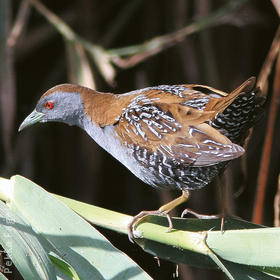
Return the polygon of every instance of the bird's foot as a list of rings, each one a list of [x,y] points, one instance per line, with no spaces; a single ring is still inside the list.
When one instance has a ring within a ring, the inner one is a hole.
[[[173,228],[172,220],[171,219],[168,213],[173,209],[187,200],[189,196],[189,192],[187,190],[183,190],[181,196],[161,206],[158,210],[150,211],[143,211],[138,214],[138,215],[134,216],[128,225],[128,236],[129,240],[133,243],[135,241],[133,241],[136,237],[134,234],[134,232],[138,223],[144,218],[150,215],[152,215],[165,216],[168,220],[169,226],[167,232],[170,232]]]
[[[164,216],[167,218],[169,225],[167,232],[170,232],[173,228],[173,224],[170,215],[166,212],[159,210],[150,211],[142,211],[138,214],[132,218],[128,225],[128,237],[131,242],[134,243],[134,239],[138,237],[134,234],[134,233],[139,222],[145,218],[146,217],[152,215]]]

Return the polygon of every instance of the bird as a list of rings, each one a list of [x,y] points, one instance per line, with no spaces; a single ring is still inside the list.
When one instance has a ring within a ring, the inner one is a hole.
[[[57,85],[46,91],[39,100],[35,108],[20,125],[19,131],[36,123],[59,122],[80,127],[99,145],[125,166],[137,177],[148,185],[160,189],[176,189],[182,191],[181,196],[153,211],[143,211],[136,215],[128,225],[129,239],[133,241],[135,228],[139,221],[148,215],[165,215],[169,222],[169,229],[172,229],[172,222],[168,214],[171,210],[188,199],[190,191],[202,188],[209,184],[217,175],[223,171],[229,162],[241,156],[245,151],[245,141],[251,128],[262,114],[265,101],[260,90],[256,85],[256,78],[252,76],[231,92],[225,92],[206,85],[194,84],[165,85],[153,86],[120,94],[100,92],[80,85],[66,84]]]

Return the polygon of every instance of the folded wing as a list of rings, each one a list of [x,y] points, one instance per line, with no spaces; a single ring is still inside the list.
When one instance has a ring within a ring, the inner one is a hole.
[[[224,107],[222,100],[224,98],[227,104],[230,102],[228,96],[224,96],[219,92],[219,97],[215,97],[193,90],[193,92],[188,91],[180,96],[158,90],[150,90],[148,94],[137,94],[130,104],[123,112],[117,124],[117,130],[122,144],[132,148],[145,150],[145,155],[149,156],[153,154],[162,156],[162,160],[170,160],[174,163],[186,165],[201,166],[207,166],[216,164],[223,161],[231,160],[240,156],[244,153],[244,149],[240,146],[232,142],[220,132],[211,126],[211,122],[215,117],[217,113],[217,106]],[[208,110],[204,108],[211,108],[211,102],[215,104],[215,110]],[[198,102],[200,107],[195,108]],[[196,100],[196,105],[194,105],[194,100]]]

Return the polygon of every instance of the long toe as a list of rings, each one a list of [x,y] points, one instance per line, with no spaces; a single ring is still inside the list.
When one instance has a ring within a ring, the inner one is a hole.
[[[188,208],[186,208],[182,213],[181,215],[182,219],[185,215],[190,214],[198,218],[199,219],[214,219],[223,217],[223,215],[221,214],[214,215],[210,215],[200,214]]]

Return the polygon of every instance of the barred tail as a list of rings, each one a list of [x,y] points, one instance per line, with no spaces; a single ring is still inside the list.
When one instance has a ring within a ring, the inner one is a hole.
[[[265,98],[261,97],[261,93],[260,89],[255,87],[255,84],[252,89],[249,87],[241,93],[239,95],[222,113],[218,114],[214,120],[211,125],[215,128],[221,131],[226,136],[234,143],[241,145],[243,145],[245,140],[249,133],[249,128],[251,128],[263,114]]]

